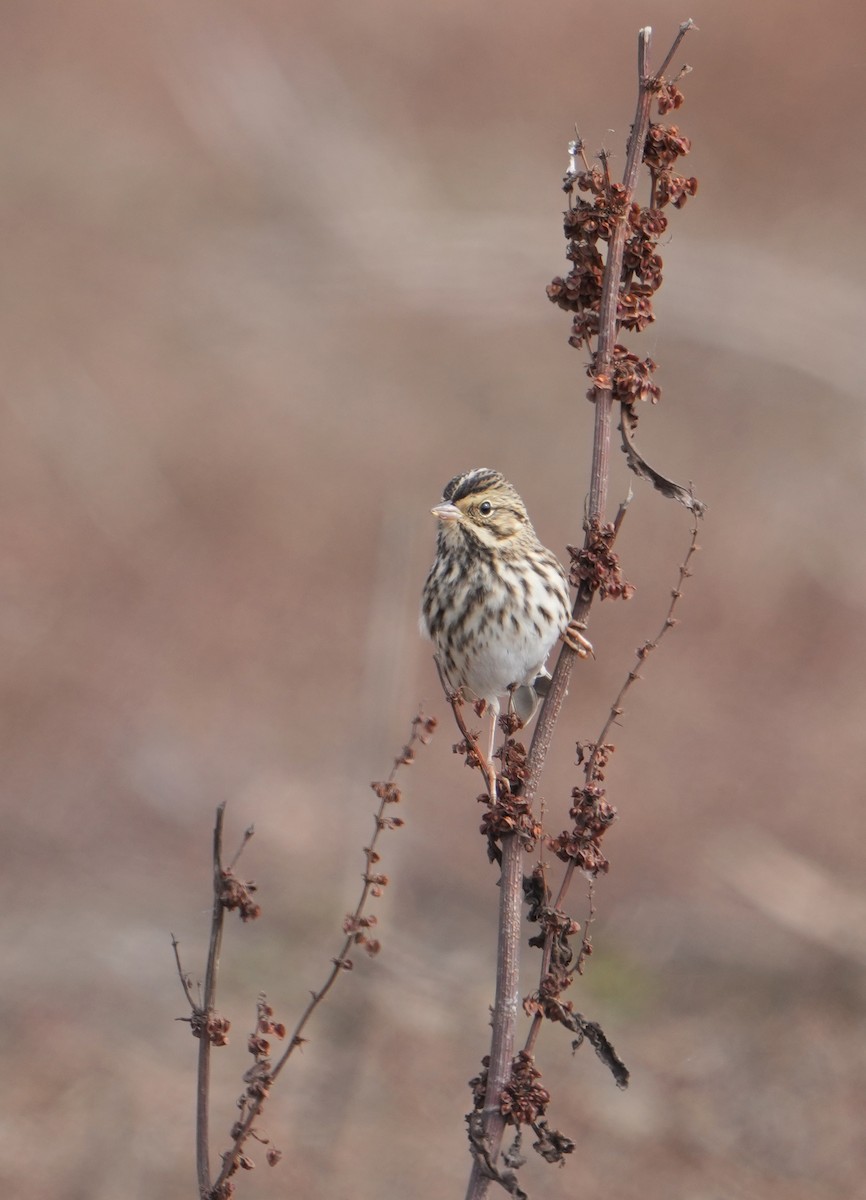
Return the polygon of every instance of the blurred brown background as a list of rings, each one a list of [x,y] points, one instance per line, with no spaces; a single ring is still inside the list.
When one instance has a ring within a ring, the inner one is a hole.
[[[229,842],[256,823],[243,868],[261,886],[263,920],[227,930],[220,1003],[235,1029],[215,1075],[217,1149],[231,1121],[257,992],[263,988],[288,1022],[322,978],[358,884],[374,799],[366,783],[386,772],[418,703],[445,717],[428,649],[416,635],[417,598],[435,539],[430,509],[450,475],[472,465],[496,465],[520,488],[543,540],[560,551],[579,537],[591,422],[581,355],[567,347],[568,319],[545,300],[544,284],[564,267],[559,186],[575,121],[591,147],[608,146],[619,171],[635,93],[636,30],[652,23],[656,63],[685,17],[700,24],[677,59],[694,64],[681,114],[702,191],[673,222],[656,325],[631,345],[661,362],[662,405],[641,421],[641,446],[658,467],[694,486],[710,506],[681,621],[630,700],[608,784],[622,818],[605,842],[613,870],[598,888],[597,951],[575,1005],[602,1023],[634,1074],[621,1094],[593,1055],[551,1031],[540,1046],[553,1123],[579,1142],[565,1171],[530,1160],[524,1182],[533,1198],[595,1194],[689,1200],[835,1200],[862,1195],[864,1083],[863,583],[863,279],[862,6],[851,4],[494,3],[276,0],[9,0],[0,41],[3,713],[2,1194],[50,1200],[193,1197],[193,1055],[168,936],[177,933],[188,971],[200,977],[208,932],[210,838],[215,804],[228,799]],[[486,1049],[497,892],[478,829],[477,785],[452,754],[450,721],[406,779],[405,828],[385,840],[380,959],[360,961],[321,1013],[263,1123],[286,1157],[240,1180],[242,1197],[440,1198],[464,1193],[466,1084]],[[687,514],[632,479],[618,462],[613,497],[637,490],[619,546],[637,598],[593,613],[597,660],[581,667],[544,792],[559,828],[574,784],[573,740],[594,736],[637,645],[657,629],[689,537]]]

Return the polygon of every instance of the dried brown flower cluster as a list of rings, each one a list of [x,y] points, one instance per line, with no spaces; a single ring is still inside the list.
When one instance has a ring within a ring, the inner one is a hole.
[[[228,1044],[229,1040],[228,1034],[232,1024],[229,1019],[221,1017],[214,1013],[206,1014],[201,1011],[195,1011],[190,1019],[190,1027],[193,1036],[197,1038],[206,1037],[213,1046],[224,1046]]]
[[[520,1051],[514,1059],[511,1078],[501,1094],[500,1109],[508,1124],[514,1125],[535,1124],[544,1114],[551,1097],[549,1091],[540,1084],[541,1073],[534,1063],[533,1056],[525,1051]]]
[[[654,320],[652,297],[663,282],[663,262],[658,250],[659,239],[667,231],[668,219],[663,210],[669,205],[680,209],[697,190],[697,179],[676,174],[676,161],[690,152],[691,144],[675,124],[650,123],[641,156],[650,173],[650,199],[645,207],[630,197],[623,184],[611,181],[606,154],[602,154],[600,164],[589,166],[584,157],[584,170],[567,173],[563,186],[569,198],[563,226],[567,243],[566,256],[572,265],[566,277],[556,276],[546,290],[551,301],[574,315],[569,343],[579,349],[598,336],[606,257],[604,250],[624,221],[627,226],[616,306],[617,328],[639,333]],[[594,383],[588,398],[595,399],[595,385],[612,388],[614,399],[632,408],[637,401],[657,402],[661,390],[651,381],[657,365],[651,358],[640,359],[617,342],[612,351],[612,376],[600,372],[593,352],[587,370]],[[659,80],[654,91],[660,116],[680,107],[684,97],[675,83]]]
[[[343,932],[352,935],[352,941],[357,945],[361,945],[372,958],[381,951],[381,943],[376,939],[370,938],[367,931],[376,925],[378,920],[374,914],[363,916],[355,916],[349,913],[343,922]],[[346,969],[352,969],[351,960],[345,960]],[[386,883],[387,879],[382,875],[381,879]],[[380,895],[380,891],[374,893]]]
[[[523,1049],[514,1057],[510,1076],[500,1095],[500,1111],[505,1123],[518,1129],[513,1146],[502,1156],[506,1166],[518,1168],[526,1161],[520,1156],[522,1126],[530,1126],[538,1137],[532,1148],[548,1162],[562,1164],[566,1156],[575,1150],[575,1142],[557,1129],[550,1129],[545,1114],[552,1095],[541,1083],[541,1074],[531,1053]],[[476,1114],[482,1109],[485,1100],[489,1071],[489,1056],[484,1057],[481,1073],[470,1081]],[[498,1171],[487,1158],[488,1173],[514,1196],[525,1197],[526,1193],[517,1186],[517,1178],[512,1171]],[[470,1129],[470,1141],[484,1154],[483,1134],[480,1129],[473,1129],[472,1113],[468,1119]]]
[[[604,798],[604,789],[595,784],[573,789],[572,795],[573,804],[568,813],[574,822],[572,828],[549,840],[549,847],[563,862],[573,860],[578,867],[594,877],[608,871],[609,863],[601,850],[601,839],[609,826],[616,820],[616,810]]]
[[[500,855],[497,844],[502,837],[517,833],[524,848],[531,851],[542,834],[542,825],[533,813],[532,804],[520,794],[523,781],[526,775],[526,746],[509,736],[501,748],[495,752],[494,757],[500,757],[503,769],[496,777],[496,799],[492,800],[488,793],[478,795],[478,802],[486,805],[488,810],[483,816],[480,831],[488,840],[488,854],[491,860],[499,861]],[[498,722],[507,730],[522,723],[511,714],[504,714]]]
[[[612,549],[617,531],[615,525],[595,522],[587,525],[585,542],[582,547],[568,546],[570,560],[569,583],[576,588],[583,588],[602,599],[630,599],[635,591],[634,586],[623,578],[618,554]]]
[[[617,817],[616,809],[605,799],[604,772],[615,747],[611,744],[577,743],[577,764],[585,763],[587,781],[583,787],[575,787],[572,792],[572,805],[569,811],[574,826],[548,841],[549,848],[563,861],[570,861],[593,877],[608,871],[609,864],[601,849],[601,842],[607,830]]]
[[[257,1016],[255,1028],[248,1038],[248,1050],[254,1061],[243,1077],[246,1088],[237,1101],[239,1115],[229,1135],[235,1142],[243,1136],[245,1123],[251,1112],[258,1109],[268,1096],[273,1082],[273,1069],[269,1037],[286,1038],[286,1027],[282,1022],[275,1022],[273,1009],[263,994],[257,1000]],[[229,1178],[239,1170],[252,1171],[256,1163],[248,1154],[235,1152],[234,1148],[221,1155],[226,1174],[212,1193],[213,1200],[223,1200],[234,1193],[234,1185]],[[260,1144],[267,1146],[266,1159],[268,1165],[273,1166],[280,1161],[283,1153],[271,1144],[269,1139],[258,1133],[254,1136]]]
[[[492,1160],[485,1142],[481,1114],[487,1088],[489,1072],[489,1056],[485,1056],[481,1073],[469,1083],[473,1090],[475,1110],[467,1116],[470,1144],[484,1163],[486,1175],[518,1200],[528,1200],[526,1192],[519,1186],[516,1171],[526,1163],[521,1151],[523,1125],[529,1125],[538,1136],[532,1148],[548,1162],[562,1165],[566,1156],[575,1150],[575,1142],[559,1131],[550,1129],[544,1113],[551,1096],[540,1083],[541,1074],[535,1066],[532,1055],[522,1050],[513,1061],[511,1074],[501,1094],[500,1110],[504,1122],[517,1129],[512,1145],[502,1154],[503,1168],[497,1167]]]
[[[688,154],[691,148],[690,139],[681,134],[676,125],[651,124],[648,131],[644,152],[644,160],[651,172],[653,188],[651,208],[660,209],[671,203],[676,208],[682,208],[689,196],[694,196],[698,190],[696,177],[685,177],[675,174],[673,170],[678,159]]]
[[[529,944],[544,951],[542,974],[536,991],[524,999],[523,1006],[527,1015],[544,1017],[556,1021],[561,1020],[563,1006],[559,998],[572,984],[575,971],[588,951],[586,937],[582,941],[580,950],[576,958],[570,939],[581,932],[581,925],[559,908],[553,906],[543,866],[538,864],[530,878],[524,880],[524,891],[530,904],[527,920],[539,924],[539,933],[531,939]]]
[[[253,895],[258,889],[253,881],[240,881],[228,866],[221,871],[221,892],[220,899],[223,907],[228,911],[238,911],[243,922],[257,919],[261,914],[261,907],[253,899]]]

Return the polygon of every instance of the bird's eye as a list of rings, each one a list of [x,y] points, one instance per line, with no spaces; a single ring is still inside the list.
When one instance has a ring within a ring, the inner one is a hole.
[[[489,515],[492,511],[492,505],[489,501],[485,501],[480,504],[479,508],[479,512],[483,515]]]

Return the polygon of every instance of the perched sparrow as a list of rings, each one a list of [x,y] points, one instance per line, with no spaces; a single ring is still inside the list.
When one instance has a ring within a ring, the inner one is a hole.
[[[492,711],[491,751],[502,694],[510,692],[510,705],[524,724],[532,717],[537,703],[536,684],[540,676],[548,677],[543,664],[558,638],[568,631],[567,641],[582,657],[591,652],[591,646],[572,625],[567,576],[554,554],[539,542],[520,496],[499,472],[479,467],[453,478],[444,489],[443,501],[431,510],[439,523],[436,555],[423,590],[421,628],[433,641],[442,672],[453,690],[461,688],[469,700],[484,700]]]

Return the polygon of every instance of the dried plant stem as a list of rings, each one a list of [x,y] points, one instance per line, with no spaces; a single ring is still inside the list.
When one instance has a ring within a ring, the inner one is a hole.
[[[178,940],[172,934],[172,945],[179,977],[192,1014],[190,1021],[194,1035],[199,1039],[196,1090],[196,1119],[195,1126],[196,1170],[200,1196],[206,1200],[214,1195],[210,1179],[209,1146],[209,1109],[211,1049],[213,1044],[223,1044],[229,1023],[216,1016],[216,989],[226,909],[226,879],[253,833],[252,827],[247,829],[229,867],[223,867],[222,855],[225,802],[217,807],[212,843],[213,903],[208,955],[203,989],[198,1003],[193,996],[190,979],[181,966]]]
[[[606,507],[609,476],[613,392],[610,380],[612,354],[616,339],[616,310],[627,228],[624,218],[618,224],[611,238],[605,269],[599,320],[598,348],[596,353],[595,418],[589,493],[587,507],[587,526],[603,521]],[[577,654],[568,645],[564,645],[558,659],[548,692],[538,717],[527,760],[527,774],[523,794],[533,803]],[[648,74],[647,63],[652,29],[646,27],[640,30],[638,42],[639,90],[636,113],[630,136],[623,184],[630,200],[636,187],[650,116],[654,77]],[[588,587],[578,589],[572,616],[581,623],[587,621],[593,597]],[[684,35],[681,28],[678,40]]]
[[[217,981],[224,924],[225,909],[222,903],[222,843],[225,809],[225,802],[217,807],[213,838],[213,888],[214,894],[210,938],[202,1004],[205,1019],[215,1011]],[[197,1079],[196,1128],[196,1155],[197,1173],[200,1195],[205,1198],[210,1192],[209,1143],[209,1101],[211,1040],[204,1029],[199,1039]]]
[[[482,1118],[485,1130],[501,1121],[499,1096],[503,1086],[510,1076],[520,1004],[519,981],[519,960],[521,927],[522,865],[520,839],[516,834],[503,839],[501,865],[496,987],[493,1012],[490,1057],[488,1076],[502,1079],[503,1083],[495,1093],[487,1087]],[[513,903],[516,895],[519,902]]]
[[[599,328],[596,354],[595,407],[595,421],[587,518],[589,524],[602,522],[606,508],[609,473],[613,391],[611,381],[612,356],[617,334],[617,305],[628,226],[624,218],[617,223],[609,243],[599,315]],[[647,62],[652,29],[646,27],[640,30],[638,42],[638,66],[639,90],[636,114],[629,139],[623,185],[630,200],[636,188],[650,117],[650,108],[653,96]],[[592,599],[588,597],[581,618],[585,619]],[[569,670],[575,656],[570,652],[568,656]]]
[[[506,1127],[499,1100],[511,1074],[519,992],[519,960],[514,942],[520,927],[522,897],[521,840],[517,834],[501,838],[502,868],[499,923],[497,985],[492,1024],[491,1052],[483,1112],[483,1134],[490,1161],[496,1163]],[[587,546],[590,529],[603,521],[607,502],[613,397],[612,362],[617,333],[617,307],[627,229],[624,214],[611,235],[605,267],[594,375],[595,422],[587,513]],[[577,654],[567,645],[563,645],[536,726],[527,759],[523,796],[533,803]],[[647,69],[652,29],[644,27],[638,35],[638,100],[628,146],[623,182],[626,193],[624,209],[634,195],[650,120],[650,110],[656,78]],[[465,1200],[481,1200],[487,1193],[491,1177],[476,1153]],[[588,586],[579,588],[572,614],[579,622],[586,622],[593,596]],[[665,63],[669,61],[691,23],[683,25]]]
[[[364,916],[371,894],[375,894],[382,878],[375,875],[375,864],[378,860],[376,846],[381,834],[392,822],[385,816],[388,805],[398,802],[399,794],[395,781],[399,769],[413,761],[416,745],[428,742],[435,726],[435,718],[425,718],[420,711],[413,722],[411,736],[394,763],[385,784],[373,785],[380,797],[380,804],[374,815],[374,831],[369,844],[365,849],[366,862],[362,889],[354,911],[348,917],[344,926],[348,932],[337,955],[332,960],[331,968],[320,988],[312,993],[310,999],[291,1033],[285,1050],[270,1071],[269,1084],[273,1083],[281,1073],[295,1050],[306,1040],[302,1035],[313,1014],[332,989],[338,977],[353,967],[349,955],[352,947],[369,940],[360,932],[364,925]],[[220,1196],[223,1186],[235,1170],[245,1144],[254,1132],[254,1125],[268,1096],[267,1088],[263,1093],[250,1101],[241,1120],[235,1128],[231,1147],[223,1156],[221,1171],[208,1195]]]

